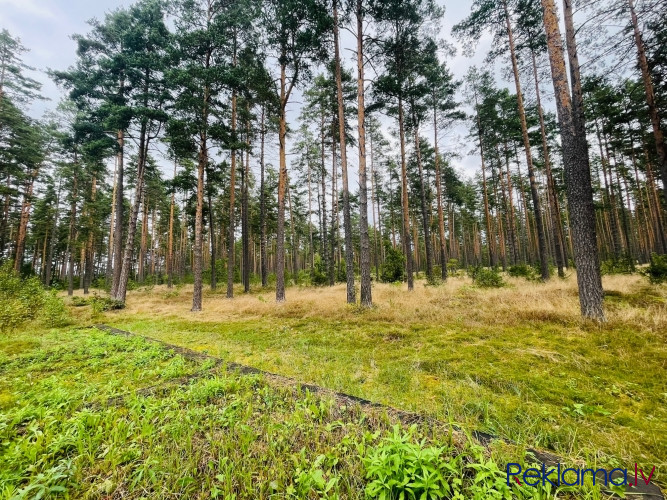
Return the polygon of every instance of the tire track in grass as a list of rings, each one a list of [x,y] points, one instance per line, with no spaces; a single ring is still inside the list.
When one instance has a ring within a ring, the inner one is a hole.
[[[448,427],[461,434],[466,434],[459,426],[449,424],[428,416],[395,408],[356,396],[338,392],[315,385],[302,383],[295,379],[234,362],[221,360],[221,358],[149,337],[122,330],[103,324],[96,324],[89,327],[115,335],[130,337],[138,337],[157,344],[171,350],[187,359],[195,361],[210,361],[214,363],[211,369],[219,366],[224,362],[228,372],[234,372],[246,375],[260,375],[276,385],[297,387],[302,391],[326,396],[331,398],[341,405],[358,405],[364,410],[380,410],[397,419],[405,425],[420,424],[429,424],[441,427]],[[653,483],[647,485],[640,482],[630,491],[626,491],[625,495],[629,498],[639,497],[643,500],[665,500],[663,493],[657,485]],[[526,448],[526,452],[549,467],[565,463],[562,458],[552,453],[532,448]],[[513,441],[487,433],[473,430],[469,434],[483,446],[488,447],[492,441],[502,441],[509,444],[516,445]],[[614,479],[624,477],[619,473],[615,473],[608,476]],[[156,389],[157,386],[146,389]],[[204,374],[195,374],[199,376]]]

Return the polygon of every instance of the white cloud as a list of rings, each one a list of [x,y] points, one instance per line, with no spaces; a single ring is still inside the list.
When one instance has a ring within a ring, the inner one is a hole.
[[[3,9],[8,8],[18,13],[34,16],[44,19],[48,19],[55,20],[59,17],[52,9],[45,5],[43,1],[39,4],[34,0],[0,0],[0,6]]]

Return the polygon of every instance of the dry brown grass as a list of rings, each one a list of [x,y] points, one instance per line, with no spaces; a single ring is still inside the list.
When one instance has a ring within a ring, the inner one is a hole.
[[[562,325],[573,326],[584,323],[580,318],[576,279],[574,275],[563,280],[553,279],[545,284],[527,281],[520,278],[507,278],[509,286],[496,289],[482,289],[473,287],[468,277],[451,277],[446,284],[435,287],[417,281],[414,292],[408,293],[405,285],[373,284],[374,309],[363,313],[365,320],[415,325],[420,323],[443,324],[462,322],[467,324],[515,326],[529,322],[550,322]],[[244,294],[238,289],[234,300],[226,299],[223,290],[205,290],[203,311],[195,314],[190,312],[192,285],[169,291],[165,285],[128,292],[127,307],[123,315],[187,318],[192,321],[223,321],[272,317],[305,319],[312,318],[355,321],[360,316],[360,309],[345,304],[345,284],[339,284],[333,287],[292,287],[287,289],[287,302],[280,304],[275,303],[273,290],[255,290],[250,294]],[[616,275],[603,277],[604,289],[608,296],[604,303],[609,326],[629,326],[642,330],[667,333],[667,287],[649,286],[642,277],[634,275]]]

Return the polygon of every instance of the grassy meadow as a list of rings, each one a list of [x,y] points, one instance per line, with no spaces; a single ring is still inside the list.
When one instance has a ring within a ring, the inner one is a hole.
[[[190,313],[191,287],[144,287],[130,292],[125,310],[100,312],[79,299],[65,299],[73,318],[71,327],[52,329],[32,323],[0,338],[0,498],[68,497],[80,498],[378,498],[389,477],[391,457],[415,455],[433,466],[432,485],[449,498],[606,498],[596,487],[544,492],[505,486],[504,463],[522,461],[526,446],[555,452],[571,463],[610,467],[656,466],[655,480],[665,486],[667,436],[667,288],[648,285],[638,276],[605,276],[607,323],[600,325],[579,320],[576,280],[572,277],[543,284],[508,278],[506,288],[477,289],[467,277],[453,277],[443,286],[428,286],[418,281],[412,294],[402,285],[374,284],[374,309],[364,310],[345,304],[345,288],[289,287],[286,304],[275,304],[272,290],[257,290],[229,301],[222,290],[205,292],[203,313]],[[440,424],[392,430],[397,421],[389,414],[343,406],[327,396],[312,395],[258,376],[232,373],[210,361],[194,361],[154,343],[76,327],[102,323],[165,342],[402,409],[434,417]],[[516,445],[498,443],[483,451],[464,435],[476,429],[514,441]],[[464,430],[452,434],[453,425]]]

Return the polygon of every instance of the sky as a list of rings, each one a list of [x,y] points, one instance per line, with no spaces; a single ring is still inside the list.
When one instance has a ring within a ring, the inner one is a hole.
[[[31,115],[39,117],[46,111],[55,107],[65,94],[46,75],[47,69],[62,70],[74,64],[76,59],[76,43],[71,39],[72,34],[85,34],[90,30],[87,21],[94,18],[103,19],[106,12],[131,5],[133,0],[0,0],[0,29],[5,28],[14,36],[18,36],[29,52],[24,55],[24,62],[37,70],[30,76],[43,83],[42,94],[50,100],[35,102],[30,110]],[[460,125],[439,139],[441,150],[461,153],[461,158],[454,160],[454,166],[471,177],[479,167],[479,158],[475,155],[466,155],[472,147],[466,138],[467,125]],[[462,78],[471,65],[484,65],[483,59],[491,44],[490,35],[480,39],[476,53],[472,58],[462,55],[460,48],[448,62],[456,78]],[[468,15],[471,2],[463,0],[438,0],[446,8],[441,36],[456,45],[449,34],[452,26]],[[298,115],[299,97],[297,93],[290,114],[294,122]],[[356,170],[356,154],[348,154],[352,176]],[[350,35],[342,37],[342,45],[355,44],[354,39]],[[354,58],[349,50],[342,50],[343,57]],[[171,177],[171,168],[165,166],[165,177]],[[346,65],[351,68],[355,62],[350,58]],[[424,135],[428,135],[430,131],[424,130]],[[384,120],[390,126],[392,121]]]

